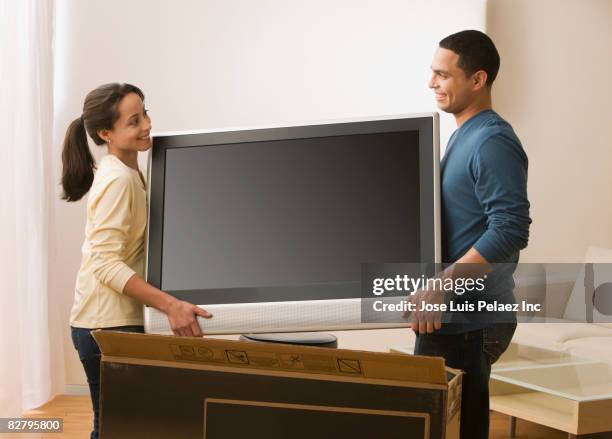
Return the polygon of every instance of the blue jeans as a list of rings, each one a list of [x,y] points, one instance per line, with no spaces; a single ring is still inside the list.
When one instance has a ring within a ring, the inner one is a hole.
[[[90,437],[92,439],[98,439],[99,415],[99,391],[100,369],[100,362],[101,354],[98,346],[91,334],[92,329],[79,328],[71,327],[71,334],[74,347],[78,352],[79,358],[84,368],[89,386],[94,416],[93,427]],[[127,332],[135,332],[144,333],[144,326],[121,326],[123,327],[101,328],[111,330]]]
[[[492,365],[508,347],[516,328],[516,323],[500,323],[479,330],[457,334],[424,334],[416,336],[415,355],[439,356],[444,358],[447,366],[465,371],[462,383],[461,418],[460,435],[461,439],[487,439],[489,434],[489,389],[488,384]]]

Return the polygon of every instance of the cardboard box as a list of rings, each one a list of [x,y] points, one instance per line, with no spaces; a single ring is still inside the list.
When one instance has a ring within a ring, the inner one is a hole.
[[[453,439],[459,437],[459,419],[461,395],[461,372],[444,367],[444,359],[438,358],[255,342],[192,338],[95,330],[94,336],[102,351],[100,432],[103,439],[203,438],[208,439],[229,438],[304,439],[309,438],[350,439],[395,438]]]

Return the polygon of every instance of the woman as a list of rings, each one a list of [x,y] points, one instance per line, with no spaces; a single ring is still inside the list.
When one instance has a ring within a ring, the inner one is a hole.
[[[94,413],[94,428],[90,438],[98,438],[100,352],[90,333],[93,329],[102,328],[143,333],[143,303],[152,306],[167,314],[173,333],[183,336],[203,336],[195,317],[213,317],[210,313],[194,305],[177,299],[149,284],[143,279],[144,267],[144,246],[147,212],[145,182],[137,163],[138,152],[150,150],[152,144],[150,136],[151,121],[144,106],[144,94],[134,85],[113,83],[100,86],[89,93],[85,99],[82,116],[73,121],[68,128],[64,142],[62,154],[63,170],[62,174],[63,198],[70,202],[80,200],[88,191],[87,218],[81,264],[77,277],[74,302],[70,318],[72,339],[84,368],[90,389]],[[87,133],[97,145],[106,145],[109,153],[100,162],[97,169],[87,143]]]

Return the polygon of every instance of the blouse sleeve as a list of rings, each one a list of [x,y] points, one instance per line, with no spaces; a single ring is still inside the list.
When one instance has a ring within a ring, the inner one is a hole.
[[[91,251],[94,276],[102,283],[108,286],[118,293],[122,293],[127,282],[136,272],[124,262],[125,248],[132,218],[131,209],[133,195],[129,177],[125,176],[118,176],[111,179],[92,205],[93,217],[90,239]]]

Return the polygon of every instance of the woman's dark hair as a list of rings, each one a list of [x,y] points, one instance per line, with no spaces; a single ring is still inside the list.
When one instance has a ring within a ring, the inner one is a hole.
[[[452,51],[459,55],[458,65],[467,75],[471,75],[480,70],[484,70],[487,74],[487,86],[491,86],[497,75],[500,65],[500,56],[492,40],[485,33],[475,30],[466,30],[448,36],[439,42],[439,47]]]
[[[128,94],[135,93],[144,101],[144,94],[138,87],[128,84],[111,83],[100,86],[87,94],[84,102],[82,115],[71,123],[67,130],[63,145],[62,156],[62,171],[61,184],[63,188],[63,199],[71,202],[80,200],[89,190],[93,182],[95,162],[88,145],[87,133],[97,146],[106,143],[97,133],[101,130],[111,130],[120,116],[118,109],[119,102]]]

